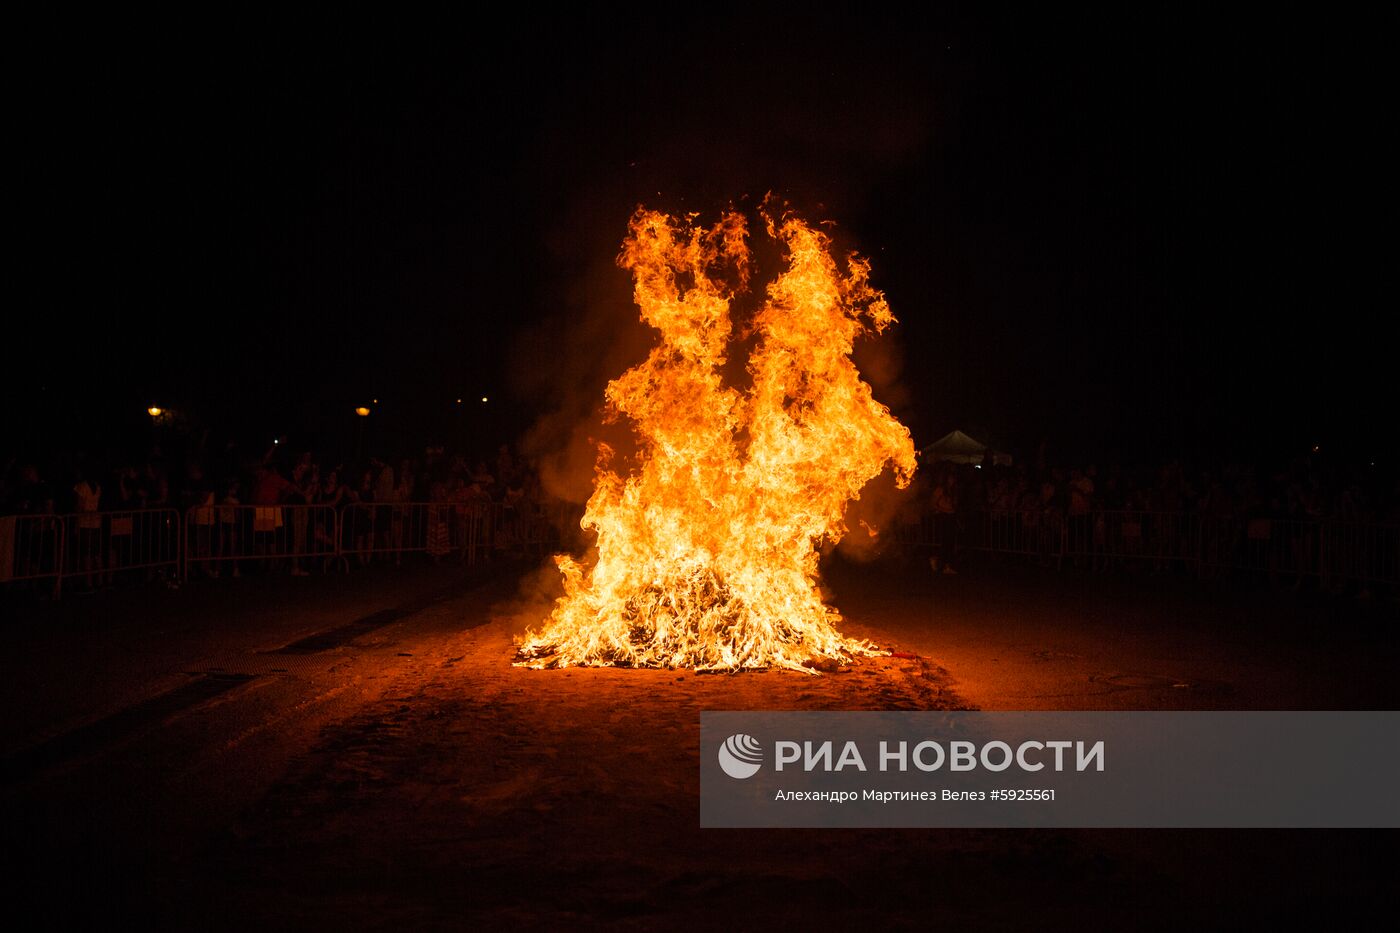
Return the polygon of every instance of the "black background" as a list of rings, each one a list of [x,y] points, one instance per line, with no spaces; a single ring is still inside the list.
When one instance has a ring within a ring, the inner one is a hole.
[[[145,429],[147,404],[176,409],[184,423],[254,440],[286,433],[307,444],[341,444],[355,426],[351,408],[374,398],[380,440],[438,438],[481,446],[518,436],[556,403],[542,372],[606,355],[612,328],[633,328],[626,274],[610,264],[636,204],[713,215],[731,201],[747,207],[770,190],[869,256],[896,313],[903,368],[891,400],[922,446],[953,427],[1024,455],[1044,438],[1059,458],[1286,455],[1319,444],[1361,460],[1392,454],[1388,272],[1394,199],[1393,63],[1374,24],[1188,17],[1163,11],[1028,22],[749,16],[696,27],[609,15],[377,29],[371,23],[55,23],[16,29],[6,67],[10,307],[6,317],[7,447],[28,456],[73,443],[121,442]],[[592,370],[563,390],[596,393],[607,373]]]

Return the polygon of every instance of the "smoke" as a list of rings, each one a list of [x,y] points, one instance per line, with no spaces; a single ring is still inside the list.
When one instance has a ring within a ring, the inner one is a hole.
[[[914,484],[902,489],[897,486],[893,472],[888,468],[862,489],[859,498],[849,503],[846,513],[847,532],[836,548],[843,556],[862,562],[873,560],[889,552],[896,543],[896,530],[901,511],[913,500],[918,484],[918,473]],[[887,405],[901,422],[909,425],[913,394],[902,380],[905,356],[897,327],[881,335],[857,341],[852,357],[863,379],[871,385],[875,398]],[[878,285],[880,271],[876,267],[871,275]],[[903,312],[896,306],[893,310],[898,319]]]
[[[490,614],[494,620],[506,622],[511,637],[523,634],[528,629],[538,626],[541,620],[547,618],[553,609],[555,601],[564,595],[562,576],[551,561],[523,574],[519,579],[516,596],[502,601],[492,607]]]
[[[534,401],[544,411],[518,442],[522,453],[537,466],[546,494],[565,503],[583,504],[591,494],[599,441],[626,456],[632,445],[630,432],[607,417],[603,402],[606,383],[644,358],[653,342],[652,334],[639,320],[628,275],[614,261],[625,223],[624,214],[609,249],[594,247],[580,276],[560,298],[561,311],[536,323],[521,335],[513,352],[511,371],[514,393]]]

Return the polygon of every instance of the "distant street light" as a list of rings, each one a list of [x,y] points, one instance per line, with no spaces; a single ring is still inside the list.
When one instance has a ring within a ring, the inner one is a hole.
[[[488,397],[483,396],[480,401],[484,404],[488,402]]]
[[[162,408],[156,406],[152,406],[147,409],[149,415],[153,418],[158,418],[163,412]]]
[[[356,422],[355,441],[355,458],[357,461],[361,459],[364,443],[364,432],[366,420],[371,413],[371,407],[360,405],[353,410],[358,417]],[[378,400],[374,399],[374,404],[377,404]]]

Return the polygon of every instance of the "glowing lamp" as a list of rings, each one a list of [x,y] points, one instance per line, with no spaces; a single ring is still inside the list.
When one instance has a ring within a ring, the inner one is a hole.
[[[162,408],[156,406],[152,406],[147,409],[149,415],[154,418],[159,417],[163,412]]]
[[[366,417],[370,415],[371,411],[370,407],[361,406],[354,409],[356,414],[361,417]]]

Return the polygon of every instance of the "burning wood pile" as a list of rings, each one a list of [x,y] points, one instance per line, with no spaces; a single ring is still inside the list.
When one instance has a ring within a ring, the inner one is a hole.
[[[710,226],[640,208],[633,217],[618,263],[632,273],[641,319],[659,332],[659,341],[645,361],[609,383],[605,394],[610,413],[629,420],[638,438],[638,456],[623,466],[606,445],[600,445],[596,484],[581,524],[596,534],[596,547],[585,559],[557,556],[566,591],[541,629],[519,639],[517,664],[537,668],[602,665],[728,671],[781,668],[807,672],[878,652],[875,645],[839,634],[840,613],[823,603],[818,586],[818,549],[845,535],[844,510],[867,482],[890,466],[900,487],[907,486],[915,469],[915,450],[908,430],[873,395],[850,357],[857,336],[885,331],[895,320],[881,292],[869,285],[869,262],[853,254],[838,264],[827,236],[791,214],[762,214],[764,232],[780,251],[782,268],[756,299],[756,310],[740,324],[731,313],[735,298],[748,292],[753,265],[747,219],[732,211]],[[727,352],[740,345],[750,347],[744,387],[726,384]]]

